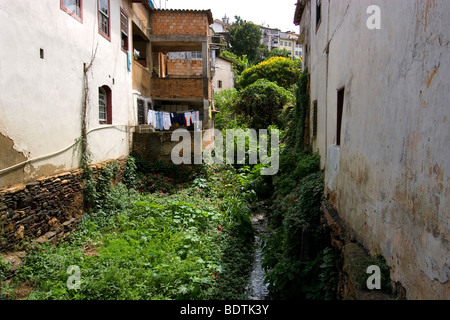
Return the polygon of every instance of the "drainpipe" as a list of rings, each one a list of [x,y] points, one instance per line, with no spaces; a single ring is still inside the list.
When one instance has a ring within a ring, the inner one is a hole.
[[[329,71],[329,46],[331,41],[329,38],[330,13],[330,0],[328,0],[327,9],[327,35],[326,33],[327,44],[325,49],[326,57],[326,85],[325,106],[325,163],[324,161],[326,167],[327,160],[328,148],[328,93]]]

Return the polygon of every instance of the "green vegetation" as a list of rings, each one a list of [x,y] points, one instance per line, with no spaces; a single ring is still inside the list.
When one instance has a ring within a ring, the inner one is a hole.
[[[390,276],[390,269],[385,260],[383,256],[369,256],[359,259],[359,261],[353,261],[354,264],[350,267],[355,270],[356,278],[356,285],[358,289],[363,290],[367,290],[367,284],[366,282],[368,278],[367,269],[370,266],[374,265],[379,267],[381,272],[381,291],[387,295],[392,294],[392,284]]]
[[[270,235],[264,240],[263,263],[272,298],[278,299],[334,299],[337,274],[328,236],[320,223],[323,184],[319,155],[310,151],[305,126],[309,103],[307,71],[302,74],[298,62],[278,55],[285,53],[273,52],[275,56],[251,68],[262,55],[258,50],[260,37],[252,48],[245,48],[235,41],[232,52],[221,53],[233,61],[239,85],[237,90],[224,90],[215,94],[215,104],[220,112],[216,117],[216,126],[220,131],[232,128],[281,129],[280,169],[276,176],[261,176],[262,165],[208,166],[178,166],[161,162],[149,163],[138,154],[131,154],[124,169],[122,182],[115,186],[111,182],[118,172],[117,163],[104,167],[95,178],[89,165],[89,153],[84,154],[86,214],[75,232],[59,245],[35,243],[7,289],[12,292],[25,282],[34,288],[27,299],[128,299],[133,300],[148,299],[245,299],[254,254],[253,229],[248,205],[262,199],[271,206],[270,223]],[[253,25],[239,19],[232,29],[232,44],[240,33],[258,37]],[[80,289],[68,289],[68,266],[79,266],[80,272]],[[9,266],[2,262],[0,266],[0,278],[4,277]]]
[[[279,125],[278,118],[281,110],[287,105],[293,103],[294,97],[289,91],[265,79],[259,79],[254,83],[244,88],[240,93],[239,99],[236,104],[235,110],[240,114],[248,115],[249,121],[249,125],[251,128],[258,129],[266,128],[271,125]]]
[[[278,175],[273,178],[274,191],[272,198],[272,232],[266,240],[263,250],[264,257],[263,266],[266,270],[266,279],[272,296],[277,299],[333,299],[335,294],[337,274],[334,264],[334,257],[328,241],[329,237],[321,226],[320,219],[320,208],[323,197],[323,180],[319,165],[320,159],[319,154],[313,154],[306,149],[303,143],[304,135],[303,122],[300,122],[305,113],[302,109],[307,106],[303,103],[308,100],[308,93],[306,89],[307,72],[300,77],[297,92],[297,105],[291,110],[287,110],[282,118],[290,120],[285,122],[283,141],[285,145],[280,155],[280,169]]]
[[[255,24],[251,22],[244,21],[239,17],[235,17],[236,20],[233,24],[230,29],[230,37],[231,51],[238,56],[247,56],[251,64],[257,63],[264,59],[265,56],[267,56],[267,48],[262,42],[261,44],[262,33],[261,29]]]
[[[247,186],[249,182],[231,167],[205,167],[186,169],[184,175],[188,174],[193,177],[183,189],[174,186],[166,191],[162,181],[171,182],[163,173],[171,170],[171,165],[145,163],[143,159],[130,157],[124,174],[124,180],[131,188],[121,183],[114,188],[111,184],[111,177],[116,170],[114,165],[104,168],[94,186],[94,209],[84,216],[77,230],[70,235],[69,239],[56,246],[49,244],[35,245],[15,274],[13,287],[23,283],[33,283],[34,289],[27,299],[128,299],[132,300],[151,299],[245,299],[245,288],[248,281],[253,255],[252,235],[253,231],[248,215],[250,211],[246,201],[252,193]],[[69,277],[67,268],[73,265],[81,268],[80,289],[69,289],[66,284]],[[160,190],[152,192],[154,182],[160,183]],[[139,172],[139,166],[155,173]],[[141,179],[150,176],[146,181]]]
[[[268,58],[277,57],[291,58],[290,57],[290,52],[286,49],[273,48],[269,53],[269,54]]]
[[[257,80],[264,79],[275,83],[279,86],[288,89],[298,82],[298,80],[301,73],[301,67],[300,60],[294,60],[287,58],[277,56],[268,59],[243,71],[239,79],[238,86],[240,88],[244,88],[256,82]]]

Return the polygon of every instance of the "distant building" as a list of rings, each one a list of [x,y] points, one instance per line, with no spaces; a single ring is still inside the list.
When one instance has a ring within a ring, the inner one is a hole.
[[[266,45],[269,50],[269,51],[275,48],[280,48],[280,36],[281,30],[263,26],[259,26],[262,32],[262,37],[261,42]]]
[[[220,20],[216,19],[214,20],[212,25],[211,26],[211,43],[214,45],[219,46],[222,48],[227,48],[230,46],[229,39],[229,32],[231,25],[229,21],[229,19],[226,15]]]
[[[213,87],[213,91],[216,92],[223,90],[230,89],[234,89],[234,74],[232,68],[233,61],[220,56],[215,59],[215,66],[213,74],[213,81],[212,79]]]

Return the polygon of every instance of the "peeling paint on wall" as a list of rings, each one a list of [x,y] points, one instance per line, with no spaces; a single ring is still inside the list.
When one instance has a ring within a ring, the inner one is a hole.
[[[0,151],[1,155],[0,160],[0,169],[3,169],[12,166],[16,164],[27,160],[24,154],[18,151],[14,147],[14,141],[6,136],[0,133]]]

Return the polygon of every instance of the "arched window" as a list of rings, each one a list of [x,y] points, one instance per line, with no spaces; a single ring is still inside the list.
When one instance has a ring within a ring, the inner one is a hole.
[[[104,124],[112,124],[112,110],[111,91],[109,87],[107,86],[101,86],[103,87],[99,87],[99,123]]]

